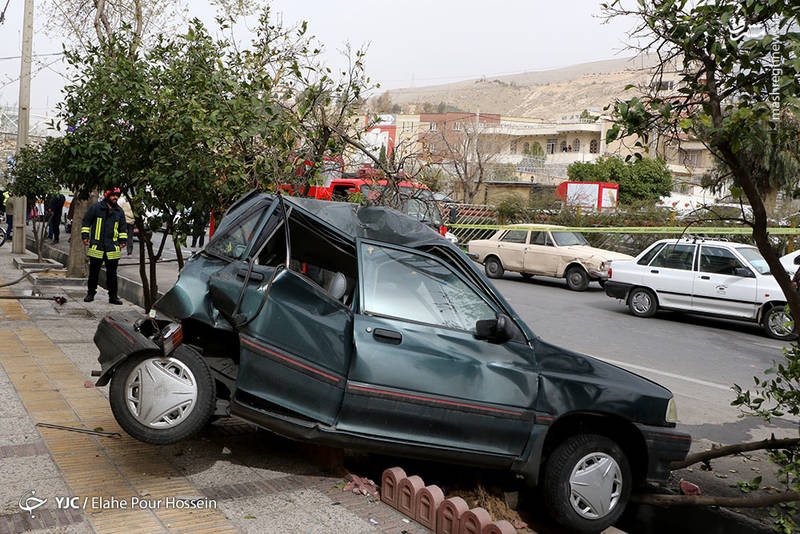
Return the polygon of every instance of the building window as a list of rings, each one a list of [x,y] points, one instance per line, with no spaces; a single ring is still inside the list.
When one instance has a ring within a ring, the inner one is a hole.
[[[599,144],[597,140],[593,138],[590,142],[589,151],[591,153],[598,153],[599,151]]]
[[[580,152],[580,139],[576,138],[573,142],[572,145],[573,151],[576,152]]]
[[[674,81],[664,80],[659,81],[655,81],[651,83],[651,89],[654,89],[656,91],[671,91],[674,87]]]
[[[563,152],[567,152],[567,142],[564,140],[562,140],[560,144],[560,151]]]
[[[556,145],[557,143],[557,139],[549,139],[547,140],[546,149],[546,154],[554,154]]]
[[[701,162],[701,150],[681,150],[681,162],[684,166],[691,167],[699,167]]]
[[[432,121],[429,125],[429,130],[432,131],[436,131],[437,129],[437,123],[433,122]]]
[[[517,152],[517,148],[518,148],[516,140],[512,140],[510,146],[510,153],[512,154],[516,154]]]
[[[530,152],[530,144],[529,142],[525,142],[523,145],[523,153],[525,154],[529,154]]]
[[[454,130],[458,131],[462,129],[462,125],[461,122],[457,121],[453,123],[453,130]]]

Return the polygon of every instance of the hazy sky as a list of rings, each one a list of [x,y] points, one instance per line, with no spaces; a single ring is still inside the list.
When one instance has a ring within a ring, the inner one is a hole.
[[[307,19],[310,32],[316,35],[326,47],[327,60],[335,64],[340,61],[339,49],[347,42],[355,46],[369,44],[366,65],[369,75],[385,89],[429,85],[464,79],[548,69],[597,60],[631,55],[622,51],[632,21],[618,20],[606,25],[599,17],[599,2],[587,0],[497,0],[493,1],[411,0],[392,2],[385,0],[273,0],[273,12],[281,13],[288,24]],[[24,0],[10,0],[5,21],[0,27],[0,105],[18,105],[20,60],[21,41]],[[35,58],[32,86],[32,120],[52,112],[65,82],[65,67],[58,56],[40,56]],[[33,47],[35,55],[60,52],[60,40],[44,36],[37,21]],[[204,1],[189,1],[189,13],[213,25],[214,9]],[[237,28],[237,39],[248,40],[247,23]]]

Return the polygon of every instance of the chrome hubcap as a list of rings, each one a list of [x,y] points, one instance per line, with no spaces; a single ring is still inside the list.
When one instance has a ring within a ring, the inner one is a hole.
[[[637,313],[645,313],[649,311],[652,304],[649,294],[643,291],[639,291],[631,297],[631,302],[632,306]]]
[[[197,385],[194,375],[184,363],[174,358],[149,358],[137,365],[127,379],[125,387],[127,407],[131,414],[141,423],[149,427],[160,429],[172,427],[185,420],[193,410],[197,400]]]
[[[768,326],[771,332],[779,336],[787,336],[791,334],[793,330],[793,323],[790,315],[786,313],[784,309],[778,308],[773,308],[769,313],[768,322]]]
[[[608,515],[616,506],[620,499],[622,488],[622,476],[620,468],[616,461],[606,453],[594,452],[583,457],[574,468],[570,477],[570,502],[574,510],[582,517],[588,519],[597,519]]]

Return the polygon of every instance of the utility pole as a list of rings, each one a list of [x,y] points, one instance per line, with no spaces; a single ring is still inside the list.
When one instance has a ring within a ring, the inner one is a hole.
[[[22,56],[21,61],[18,124],[17,153],[28,144],[30,113],[30,96],[33,26],[33,18],[34,0],[25,0],[23,31]],[[12,253],[24,254],[26,246],[26,197],[14,198]]]

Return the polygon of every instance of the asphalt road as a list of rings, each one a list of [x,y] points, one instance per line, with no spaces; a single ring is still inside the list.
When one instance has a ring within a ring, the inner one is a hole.
[[[674,312],[660,312],[652,318],[639,318],[632,315],[622,301],[611,298],[594,282],[585,293],[567,290],[563,280],[539,277],[527,281],[514,273],[507,273],[503,279],[492,281],[534,332],[548,342],[605,360],[657,382],[670,389],[676,395],[679,417],[678,429],[690,433],[695,439],[704,438],[717,442],[730,443],[764,438],[770,435],[797,437],[797,423],[789,419],[775,420],[768,426],[755,417],[740,418],[738,409],[729,404],[736,397],[730,387],[735,383],[747,388],[753,384],[753,378],[781,357],[784,344],[765,336],[757,325]]]

